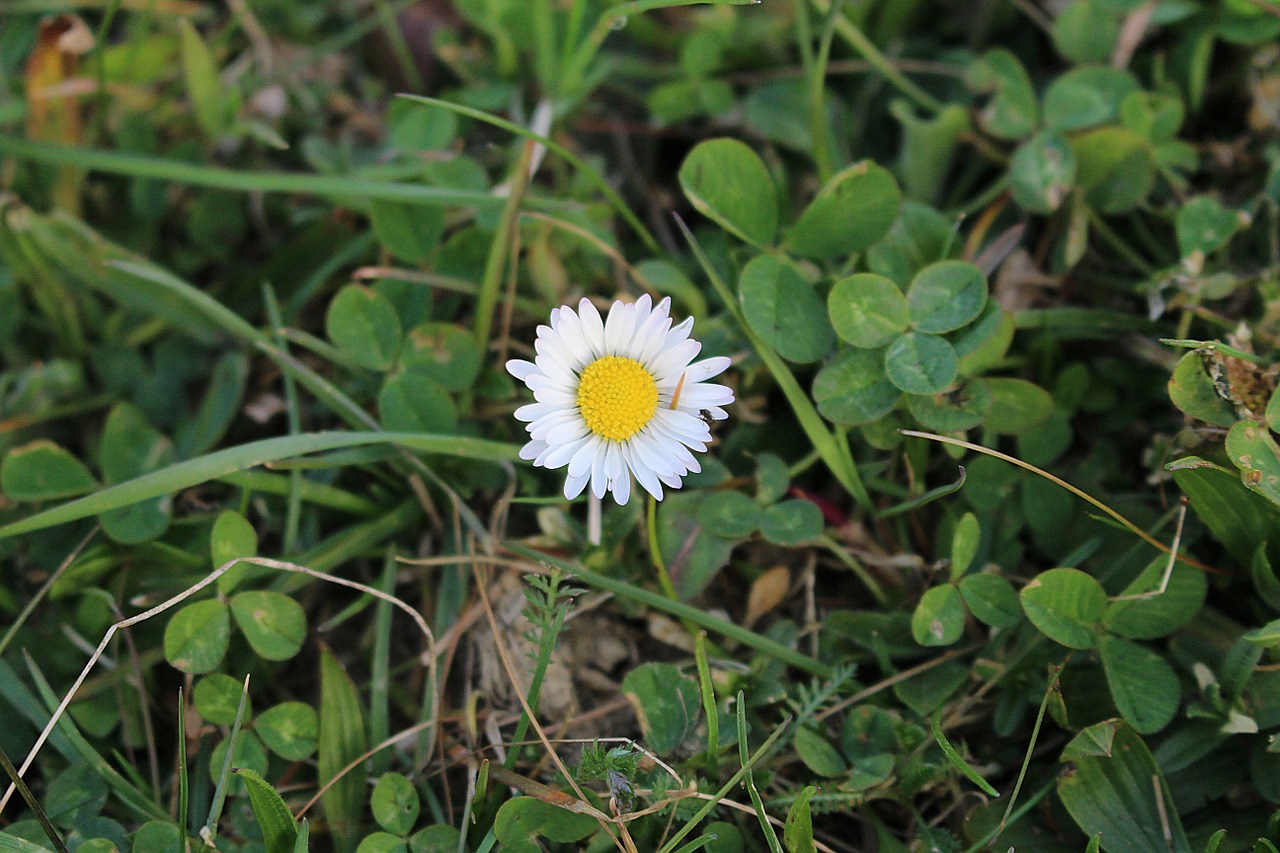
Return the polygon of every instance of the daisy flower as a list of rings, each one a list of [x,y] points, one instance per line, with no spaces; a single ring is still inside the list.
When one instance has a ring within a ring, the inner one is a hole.
[[[518,408],[514,416],[525,423],[531,439],[521,450],[520,457],[548,469],[568,468],[563,492],[568,500],[577,497],[589,483],[596,499],[610,491],[620,505],[629,502],[632,476],[654,499],[663,499],[663,486],[679,489],[684,475],[701,469],[692,451],[705,451],[711,439],[709,421],[727,418],[723,407],[735,400],[729,387],[704,381],[725,371],[731,360],[720,356],[693,362],[702,345],[690,337],[692,318],[673,326],[668,297],[654,306],[648,294],[633,303],[614,302],[605,321],[589,300],[581,299],[577,311],[565,305],[550,312],[550,325],[538,326],[534,361],[509,360],[505,368],[533,391],[535,402]]]

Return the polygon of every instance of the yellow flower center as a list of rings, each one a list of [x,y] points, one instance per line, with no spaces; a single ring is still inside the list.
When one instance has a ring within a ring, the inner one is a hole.
[[[581,374],[577,395],[577,403],[586,424],[593,433],[609,440],[622,441],[630,438],[643,428],[655,414],[658,401],[658,390],[653,376],[636,360],[617,356],[605,356],[588,365]]]

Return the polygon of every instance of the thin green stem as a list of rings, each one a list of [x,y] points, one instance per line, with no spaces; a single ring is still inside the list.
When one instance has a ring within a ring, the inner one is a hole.
[[[750,770],[771,752],[779,739],[787,731],[789,720],[782,720],[761,746],[744,761],[738,771],[708,799],[706,803],[659,849],[658,853],[672,853],[684,838],[688,836],[719,804],[733,789],[739,785]]]
[[[624,22],[627,18],[658,9],[701,4],[720,5],[754,5],[760,0],[633,0],[609,8],[600,15],[594,28],[577,48],[570,63],[564,70],[562,91],[571,98],[584,78],[588,67],[609,34],[616,29],[619,22]]]
[[[512,132],[538,142],[568,162],[598,188],[602,194],[641,239],[649,250],[658,254],[663,254],[657,240],[602,175],[581,159],[547,137],[537,134],[522,126],[480,110],[438,99],[423,96],[401,95],[407,100],[430,106],[440,107]]]
[[[747,750],[745,708],[745,693],[739,689],[736,699],[736,718],[740,760],[746,773],[745,784],[771,853],[783,853],[781,846],[771,825],[761,797],[754,782],[753,763],[748,757]]]
[[[509,188],[505,205],[492,241],[485,266],[475,310],[474,335],[481,351],[487,351],[494,316],[503,283],[503,274],[508,262],[513,264],[517,261],[511,248],[517,235],[516,224],[529,180],[534,145],[532,141],[526,141],[522,146],[522,151],[508,179]]]
[[[655,498],[650,495],[647,506],[647,522],[648,542],[651,560],[657,572],[660,587],[668,598],[673,601],[678,601],[679,598],[670,577],[660,550],[657,529],[657,503]]]
[[[1091,228],[1109,245],[1136,269],[1144,275],[1150,276],[1156,271],[1156,267],[1144,258],[1096,212],[1090,210],[1089,219]]]
[[[296,548],[301,518],[302,492],[304,483],[302,470],[294,469],[288,472],[288,488],[285,525],[283,540],[283,554],[292,554]],[[300,402],[294,377],[289,372],[282,372],[288,431],[290,435],[301,434]],[[287,353],[288,347],[282,333],[283,323],[279,305],[273,289],[268,284],[264,284],[264,297],[270,322],[274,331],[276,343],[280,350]]]
[[[375,6],[378,19],[386,35],[393,53],[408,85],[416,91],[425,91],[426,86],[398,22],[396,11],[392,9],[387,0],[375,0]]]
[[[1064,665],[1054,666],[1051,675],[1050,680],[1039,708],[1029,743],[1016,782],[1000,824],[991,840],[994,842],[1005,828],[1016,803],[1027,773],[1035,748],[1050,696],[1055,688]]]
[[[862,30],[846,17],[838,16],[835,21],[835,29],[854,50],[872,67],[903,94],[929,113],[937,113],[943,108],[942,103],[905,77],[866,35]],[[823,14],[827,14],[834,0],[811,0],[812,4]]]
[[[813,139],[813,154],[820,182],[824,184],[835,174],[835,164],[830,150],[827,129],[827,114],[825,96],[825,79],[835,27],[838,20],[843,20],[840,15],[844,0],[834,0],[830,5],[822,29],[817,53],[808,69],[809,79],[809,100],[811,131]],[[804,17],[798,13],[797,18]]]

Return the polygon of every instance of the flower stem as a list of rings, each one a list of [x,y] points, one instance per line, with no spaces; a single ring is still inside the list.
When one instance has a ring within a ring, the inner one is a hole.
[[[649,495],[647,509],[647,519],[648,541],[651,559],[657,571],[659,584],[667,598],[673,601],[680,600],[669,575],[660,551],[657,534],[657,500]]]

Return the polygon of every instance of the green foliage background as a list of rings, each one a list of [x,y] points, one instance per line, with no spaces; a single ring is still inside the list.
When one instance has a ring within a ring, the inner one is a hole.
[[[1065,0],[1061,2],[554,0],[375,0],[351,3],[7,0],[0,30],[0,747],[25,785],[0,811],[0,850],[160,853],[211,846],[226,853],[638,850],[1275,851],[1280,843],[1280,536],[1280,395],[1280,8],[1268,0]],[[700,471],[658,505],[605,506],[598,544],[552,474],[520,462],[522,392],[500,366],[531,351],[534,329],[556,305],[668,295],[711,355],[730,355],[736,401]]]

